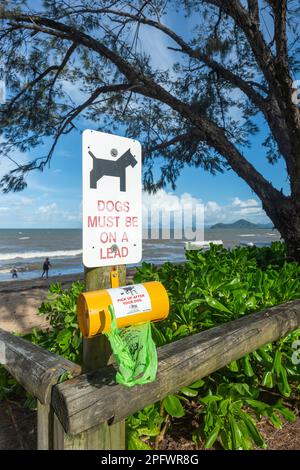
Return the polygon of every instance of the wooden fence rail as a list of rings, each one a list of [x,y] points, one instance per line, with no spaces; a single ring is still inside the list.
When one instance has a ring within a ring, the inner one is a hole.
[[[300,300],[295,300],[257,313],[245,316],[236,320],[185,338],[165,346],[158,348],[159,366],[156,380],[149,384],[129,388],[116,384],[114,379],[116,371],[113,365],[80,375],[80,367],[22,339],[0,330],[0,358],[6,356],[4,366],[28,391],[37,397],[41,403],[49,403],[51,394],[51,420],[52,434],[50,447],[55,448],[117,449],[125,447],[119,436],[111,437],[109,442],[95,442],[95,429],[102,423],[113,425],[135,412],[150,404],[154,403],[199,379],[204,377],[266,344],[276,340],[295,330],[300,328]],[[67,371],[76,377],[59,384],[59,377]],[[40,435],[40,448],[47,448],[47,441]],[[41,425],[39,432],[46,433]],[[40,408],[40,416],[44,410]]]
[[[0,329],[0,348],[1,354],[0,361],[10,373],[28,392],[39,400],[43,404],[49,404],[51,400],[51,393],[53,385],[57,384],[60,378],[64,373],[69,372],[73,377],[81,374],[81,366],[52,353],[41,347],[12,334]]]
[[[53,390],[52,405],[65,430],[69,433],[76,434],[101,422],[107,421],[113,423],[117,422],[150,404],[154,403],[203,377],[204,377],[266,344],[275,340],[300,327],[300,301],[294,301],[254,314],[243,317],[239,319],[182,339],[162,347],[158,348],[159,364],[157,378],[154,382],[145,385],[128,388],[114,382],[115,371],[113,367],[88,373],[58,385]]]

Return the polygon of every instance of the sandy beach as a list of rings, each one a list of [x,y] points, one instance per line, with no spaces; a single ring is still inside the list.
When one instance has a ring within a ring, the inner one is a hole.
[[[28,333],[34,328],[42,329],[47,327],[47,322],[43,316],[38,316],[37,311],[43,301],[46,299],[49,286],[54,282],[60,282],[64,287],[68,287],[76,280],[83,279],[83,274],[81,275],[71,275],[52,277],[48,279],[41,279],[33,280],[4,282],[0,283],[0,296],[1,300],[0,309],[0,328],[10,332],[24,333]]]
[[[44,316],[37,315],[37,311],[43,301],[46,299],[48,290],[51,283],[57,282],[61,283],[64,288],[68,288],[75,280],[83,280],[83,273],[70,275],[52,276],[47,279],[23,280],[0,282],[0,328],[10,332],[23,333],[28,333],[34,328],[43,329],[48,326]],[[131,282],[134,271],[133,269],[127,269],[127,282]]]

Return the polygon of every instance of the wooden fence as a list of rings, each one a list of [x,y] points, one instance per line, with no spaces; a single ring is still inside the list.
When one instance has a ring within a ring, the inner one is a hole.
[[[236,320],[194,335],[187,337],[165,346],[158,348],[159,365],[156,381],[145,385],[129,388],[116,384],[114,379],[116,371],[114,365],[83,374],[81,367],[40,347],[0,329],[0,363],[22,384],[24,388],[38,400],[38,449],[125,449],[124,428],[117,423],[124,423],[125,418],[148,405],[156,402],[201,378],[206,376],[266,344],[276,340],[300,327],[300,300],[295,300]],[[60,379],[66,372],[74,377],[59,384]]]

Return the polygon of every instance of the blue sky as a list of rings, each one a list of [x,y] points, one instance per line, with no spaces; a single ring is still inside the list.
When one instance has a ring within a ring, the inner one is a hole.
[[[28,179],[28,187],[20,193],[0,194],[0,228],[74,228],[81,227],[81,206],[82,194],[81,171],[81,132],[76,132],[65,137],[61,140],[51,164],[50,168],[45,169],[43,173],[37,172],[32,173]],[[193,201],[197,200],[205,205],[205,224],[221,221],[232,221],[242,218],[256,222],[264,222],[268,221],[261,207],[259,200],[244,181],[231,170],[219,175],[213,176],[201,169],[185,168],[178,180],[177,188],[173,192],[170,187],[154,196],[144,196],[144,203],[147,207],[154,205],[168,206],[171,201],[178,203],[189,198]],[[268,164],[260,143],[261,139],[257,137],[253,141],[252,147],[245,152],[253,164],[270,180],[280,189],[288,190],[288,185],[284,178],[285,173],[283,163],[279,162],[274,167]],[[3,164],[0,169],[5,169]]]
[[[0,228],[67,228],[81,228],[81,133],[75,131],[61,139],[51,163],[51,167],[42,173],[34,172],[28,178],[28,188],[20,193],[4,195],[0,194]],[[144,195],[144,205],[167,205],[172,200],[180,204],[182,200],[189,199],[203,203],[205,208],[205,223],[209,224],[221,221],[233,221],[239,218],[245,218],[254,222],[269,222],[258,199],[245,182],[232,171],[228,171],[224,174],[213,176],[200,169],[186,168],[178,180],[177,189],[173,192],[169,187],[155,196]],[[282,160],[273,167],[267,163],[264,149],[261,145],[266,135],[267,130],[263,122],[258,118],[260,133],[252,139],[251,148],[244,150],[246,156],[276,187],[288,193],[288,183],[285,179],[286,172]],[[150,33],[146,27],[142,33],[143,48],[147,52],[151,52],[155,64],[159,67],[167,68],[177,59],[172,52],[167,49],[168,41],[159,33]],[[45,148],[35,149],[31,155],[25,155],[20,158],[28,159],[45,153],[50,144],[50,140],[45,143]],[[10,167],[9,160],[2,160],[0,164],[0,175],[4,174]],[[93,123],[88,124],[79,122],[80,131],[86,128],[93,128]],[[178,27],[178,21],[173,18],[166,19],[171,26]],[[71,91],[76,95],[77,89]]]

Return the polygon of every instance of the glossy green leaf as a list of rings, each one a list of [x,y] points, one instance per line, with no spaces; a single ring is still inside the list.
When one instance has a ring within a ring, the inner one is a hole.
[[[178,397],[174,395],[170,395],[163,399],[163,405],[166,412],[173,417],[178,418],[182,417],[186,414],[185,413],[184,409]]]
[[[205,300],[209,306],[219,311],[223,312],[232,313],[231,311],[220,302],[212,297],[206,295],[205,298]]]
[[[237,372],[239,371],[239,367],[237,361],[232,361],[228,366],[229,369],[233,372]]]
[[[220,430],[220,426],[218,425],[217,425],[210,434],[209,434],[205,443],[205,449],[210,449],[214,444],[218,436]]]
[[[208,404],[222,400],[222,397],[213,395],[208,395],[205,397],[200,399],[200,402],[206,405]]]
[[[189,388],[193,388],[197,389],[203,387],[205,385],[205,381],[201,379],[197,381],[190,385]]]
[[[291,422],[295,422],[296,420],[297,419],[295,414],[288,408],[283,405],[282,405],[281,401],[278,401],[274,407],[274,408],[278,410],[284,418]]]
[[[230,414],[229,413],[228,419],[230,427],[232,439],[232,447],[234,450],[238,450],[243,448],[242,438],[242,434],[236,421],[232,415]]]
[[[240,411],[239,415],[240,417],[244,422],[248,430],[249,434],[257,446],[261,447],[266,448],[266,444],[261,434],[257,429],[253,420],[248,414],[242,411]]]
[[[190,397],[194,397],[198,395],[198,391],[195,389],[189,387],[185,387],[183,388],[179,391],[185,395],[185,396]]]
[[[127,446],[128,450],[151,450],[151,447],[140,439],[136,433],[130,433],[127,440]]]
[[[254,376],[254,372],[250,362],[250,360],[249,356],[245,356],[242,360],[244,371],[247,377],[252,377]]]
[[[268,388],[273,388],[274,384],[273,378],[273,374],[272,371],[266,371],[263,376],[262,383],[262,385]]]

